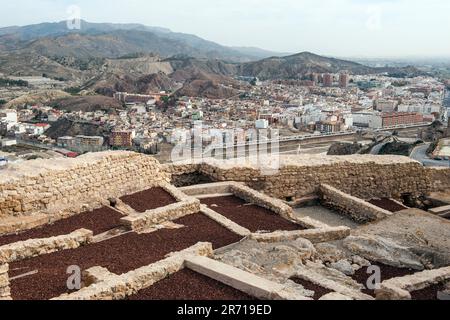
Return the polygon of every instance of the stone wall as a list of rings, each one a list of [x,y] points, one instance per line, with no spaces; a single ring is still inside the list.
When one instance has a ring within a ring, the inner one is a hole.
[[[278,231],[271,233],[263,234],[253,233],[248,238],[259,242],[272,243],[294,241],[298,239],[305,239],[310,241],[313,243],[320,243],[340,240],[344,239],[350,235],[351,229],[347,227],[326,227],[328,228],[316,229],[312,229],[296,231]]]
[[[329,207],[359,223],[364,223],[377,221],[383,219],[393,214],[391,212],[387,211],[358,198],[347,194],[328,185],[321,185],[320,190],[322,204],[327,207]]]
[[[95,267],[85,271],[84,276],[93,284],[71,294],[65,294],[51,300],[121,300],[151,286],[155,283],[162,280],[171,275],[176,273],[184,268],[186,258],[195,255],[213,257],[213,249],[211,243],[199,243],[185,250],[171,254],[165,259],[122,275],[118,275],[111,273],[104,268]]]
[[[364,199],[391,197],[400,198],[402,194],[409,193],[416,195],[423,195],[428,193],[432,190],[434,171],[428,171],[421,164],[406,157],[396,156],[383,156],[363,155],[341,156],[301,155],[297,156],[281,156],[279,160],[280,166],[279,171],[271,175],[264,175],[258,167],[245,160],[231,160],[225,161],[211,160],[198,164],[179,164],[162,166],[173,179],[184,172],[199,172],[214,181],[233,181],[242,182],[252,188],[274,197],[282,199],[291,198],[295,199],[318,193],[321,184],[328,184],[351,195]],[[446,184],[450,189],[450,177],[448,181],[444,181],[439,185],[443,188]]]
[[[9,282],[9,276],[8,274],[9,268],[8,264],[0,264],[0,300],[11,300],[11,296]]]
[[[138,231],[142,231],[146,229],[151,228],[155,226],[164,222],[177,220],[188,215],[194,214],[199,212],[201,208],[200,201],[194,198],[163,207],[152,210],[147,211],[144,213],[132,214],[128,216],[121,219],[121,222],[125,225],[131,230]]]
[[[70,234],[44,239],[33,239],[14,243],[6,245],[0,247],[0,263],[10,263],[42,255],[48,254],[62,250],[75,249],[92,241],[93,235],[92,231],[84,229],[80,229]]]
[[[286,219],[292,220],[294,218],[293,209],[282,201],[281,200],[272,198],[266,195],[256,191],[242,184],[238,183],[231,183],[230,188],[231,192],[236,196],[246,201],[267,209],[276,213],[282,217]]]
[[[33,160],[10,166],[2,171],[0,177],[0,217],[23,216],[40,214],[57,215],[65,211],[77,213],[103,206],[108,198],[119,197],[165,183],[193,174],[197,176],[206,177],[212,181],[233,181],[242,182],[254,189],[283,200],[289,198],[298,199],[318,192],[321,184],[328,184],[344,192],[362,199],[389,197],[398,198],[403,194],[423,195],[433,191],[450,188],[450,169],[426,169],[420,164],[406,157],[361,155],[347,156],[280,156],[280,170],[273,175],[264,175],[259,168],[244,160],[215,161],[211,160],[202,163],[161,165],[152,157],[134,153],[118,151],[88,154],[75,159]]]
[[[430,192],[436,192],[445,191],[449,189],[450,189],[450,168],[427,168],[426,171],[429,178],[431,182]]]
[[[2,171],[0,178],[0,216],[18,216],[27,215],[38,212],[44,212],[48,214],[57,214],[62,211],[67,210],[79,213],[86,210],[86,203],[91,207],[100,206],[110,197],[119,197],[125,194],[142,190],[168,181],[167,173],[162,171],[159,162],[152,157],[130,152],[104,152],[85,155],[75,159],[36,160],[24,162],[16,165],[12,165]]]
[[[412,300],[411,292],[424,289],[437,284],[448,283],[450,280],[450,267],[433,270],[428,270],[403,277],[390,279],[383,282],[382,281],[381,288],[375,291],[378,300]]]

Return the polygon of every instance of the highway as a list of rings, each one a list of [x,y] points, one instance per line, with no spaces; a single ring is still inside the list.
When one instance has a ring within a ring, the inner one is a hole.
[[[421,145],[415,148],[412,152],[410,157],[415,160],[421,162],[424,166],[429,167],[449,167],[450,165],[449,161],[445,160],[440,160],[442,161],[430,159],[427,155],[427,150],[431,144],[427,144]]]
[[[354,131],[345,131],[332,133],[310,134],[294,136],[280,136],[276,138],[271,140],[267,140],[256,142],[249,142],[220,147],[214,148],[215,150],[220,149],[231,149],[239,147],[244,147],[255,146],[259,145],[266,144],[276,143],[280,145],[283,143],[292,143],[307,141],[321,140],[326,139],[335,140],[339,140],[352,137],[356,135],[356,130]],[[409,125],[401,125],[389,127],[384,128],[375,130],[374,132],[382,132],[398,130],[399,131],[417,129],[431,125],[431,123],[419,123],[421,124]]]

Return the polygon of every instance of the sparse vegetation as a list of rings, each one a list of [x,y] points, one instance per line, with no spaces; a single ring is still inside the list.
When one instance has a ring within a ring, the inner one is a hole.
[[[129,53],[131,54],[127,54],[119,57],[116,59],[135,59],[145,56],[145,53]]]
[[[23,87],[28,87],[29,85],[30,84],[26,81],[20,80],[15,80],[3,78],[0,78],[0,87],[16,86]]]
[[[82,89],[79,87],[71,87],[64,89],[64,91],[72,95],[78,95],[80,93]]]

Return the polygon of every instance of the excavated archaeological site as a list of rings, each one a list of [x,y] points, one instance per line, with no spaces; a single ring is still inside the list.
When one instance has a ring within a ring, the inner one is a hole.
[[[36,160],[9,166],[0,173],[0,299],[11,300],[373,300],[448,300],[450,290],[450,169],[427,168],[408,158],[393,156],[291,156],[281,157],[279,171],[267,176],[250,164],[222,161],[162,165],[152,157],[130,152],[105,152],[85,155],[75,159]]]

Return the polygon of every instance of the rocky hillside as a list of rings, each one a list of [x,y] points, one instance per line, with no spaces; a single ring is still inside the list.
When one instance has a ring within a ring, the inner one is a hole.
[[[378,70],[353,62],[320,56],[307,52],[297,54],[285,57],[275,57],[264,59],[259,61],[241,64],[238,68],[239,74],[243,76],[255,76],[261,79],[298,79],[309,73],[335,73],[341,71],[346,70],[354,74],[361,74],[376,73]]]
[[[50,90],[44,91],[38,93],[36,92],[24,95],[20,97],[10,101],[5,105],[5,108],[14,108],[21,107],[27,105],[45,105],[55,100],[60,99],[69,98],[71,94],[58,90]]]
[[[50,104],[54,108],[67,111],[76,111],[91,112],[101,110],[108,112],[114,112],[118,110],[124,109],[123,105],[118,101],[112,98],[107,97],[100,95],[95,96],[78,96],[65,98],[53,100]]]
[[[0,28],[0,73],[17,76],[43,76],[64,81],[73,93],[111,95],[118,90],[145,94],[157,91],[169,91],[187,95],[223,98],[236,95],[240,84],[234,79],[238,76],[258,77],[263,80],[278,79],[300,79],[309,73],[334,73],[345,70],[353,74],[362,74],[386,72],[391,71],[395,74],[409,73],[411,69],[391,70],[372,68],[353,62],[319,56],[308,52],[286,56],[279,55],[268,58],[263,55],[275,54],[256,48],[230,48],[191,35],[172,32],[166,29],[135,24],[99,24],[82,21],[81,30],[68,30],[65,22],[57,23],[47,23],[23,27]],[[262,56],[266,59],[256,60]]]
[[[101,136],[106,137],[110,134],[110,130],[102,126],[94,124],[77,122],[70,120],[66,118],[62,118],[53,124],[45,133],[49,137],[53,139],[57,139],[58,137],[67,136],[85,135],[92,136]]]
[[[246,61],[257,60],[264,54],[265,50],[259,50],[257,56],[239,49],[224,46],[193,35],[172,32],[167,29],[156,27],[149,27],[137,24],[91,23],[82,20],[80,30],[68,30],[66,22],[52,23],[45,23],[21,27],[0,28],[0,50],[27,52],[47,56],[73,56],[79,58],[101,57],[108,58],[114,58],[134,52],[156,53],[167,57],[179,54],[186,54],[197,58],[220,59],[231,61]],[[267,52],[266,57],[273,53]]]

